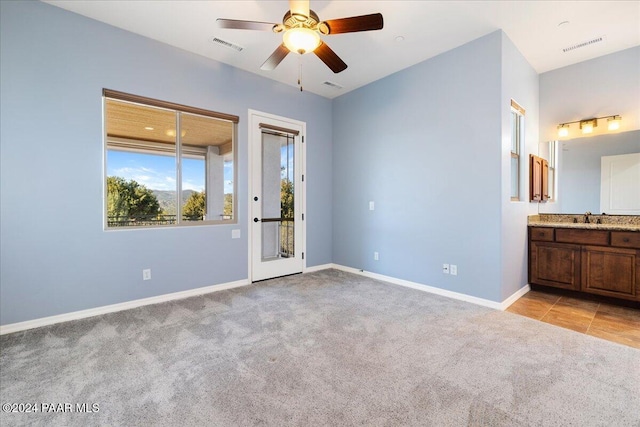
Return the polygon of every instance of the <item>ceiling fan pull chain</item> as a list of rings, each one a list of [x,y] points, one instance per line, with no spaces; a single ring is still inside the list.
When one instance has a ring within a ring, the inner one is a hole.
[[[299,62],[299,72],[298,83],[301,92],[303,91],[302,82],[302,63],[301,61],[302,55],[300,55]]]

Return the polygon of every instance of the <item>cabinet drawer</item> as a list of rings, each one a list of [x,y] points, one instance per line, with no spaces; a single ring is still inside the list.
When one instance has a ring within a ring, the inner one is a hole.
[[[605,230],[592,230],[570,229],[556,229],[555,237],[557,242],[580,244],[601,245],[609,245],[609,236],[610,232]]]
[[[611,231],[611,246],[635,248],[640,249],[640,232],[621,232]]]
[[[531,227],[530,234],[531,240],[540,241],[554,241],[554,228],[536,227]]]

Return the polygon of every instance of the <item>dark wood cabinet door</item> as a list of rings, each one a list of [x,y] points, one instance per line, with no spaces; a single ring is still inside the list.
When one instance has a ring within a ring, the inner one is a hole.
[[[580,290],[581,262],[581,246],[577,245],[540,242],[534,242],[530,242],[529,265],[529,279],[530,283],[557,287],[567,289],[576,290]]]
[[[542,201],[542,159],[539,157],[534,155],[530,155],[530,201]]]
[[[627,299],[640,299],[636,292],[640,287],[640,250],[589,246],[584,246],[582,256],[582,290],[591,293]]]

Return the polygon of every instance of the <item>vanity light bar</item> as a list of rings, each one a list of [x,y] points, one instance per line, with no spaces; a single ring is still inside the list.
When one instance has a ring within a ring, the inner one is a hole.
[[[594,128],[597,127],[598,120],[603,119],[607,119],[608,126],[607,127],[609,131],[619,130],[621,121],[621,116],[617,115],[613,115],[611,116],[606,116],[594,118],[584,119],[576,121],[562,123],[557,126],[558,132],[558,137],[565,137],[569,136],[570,125],[572,124],[579,123],[579,126],[583,134],[587,134],[592,133]]]

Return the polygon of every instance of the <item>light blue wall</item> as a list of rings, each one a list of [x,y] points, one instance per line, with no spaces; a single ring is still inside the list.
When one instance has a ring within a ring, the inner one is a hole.
[[[501,160],[502,158],[501,235],[501,301],[505,300],[528,283],[527,248],[527,215],[537,214],[537,203],[529,203],[529,154],[538,154],[539,108],[539,83],[538,75],[506,34],[502,33],[502,80],[501,103],[502,143]],[[525,109],[525,139],[521,148],[520,165],[520,201],[511,201],[511,121],[510,117],[511,111],[510,103],[512,99]]]
[[[589,211],[595,214],[600,213],[601,157],[634,153],[640,153],[640,130],[619,133],[598,135],[591,137],[574,139],[560,143],[559,170],[559,205],[562,212],[580,214]]]
[[[639,46],[540,74],[540,133],[541,141],[557,140],[557,125],[561,123],[595,117],[617,114],[622,116],[621,131],[640,130],[640,46]]]
[[[333,259],[335,263],[416,282],[495,301],[501,301],[500,241],[501,189],[501,56],[502,32],[498,31],[337,98],[333,101],[333,184]],[[457,264],[458,276],[442,275],[442,263]],[[368,201],[375,201],[375,211],[368,210]],[[373,261],[373,251],[379,251],[380,261]]]
[[[332,259],[331,224],[332,177],[331,101],[225,65],[39,2],[0,2],[1,10],[1,87],[1,235],[0,324],[6,324],[247,278],[247,112],[250,108],[307,122],[307,220],[307,266],[329,263]],[[238,225],[227,225],[103,232],[102,123],[101,98],[102,87],[232,114],[239,115]],[[152,282],[141,282],[141,269],[152,268]],[[231,240],[231,229],[241,228],[242,238]]]

